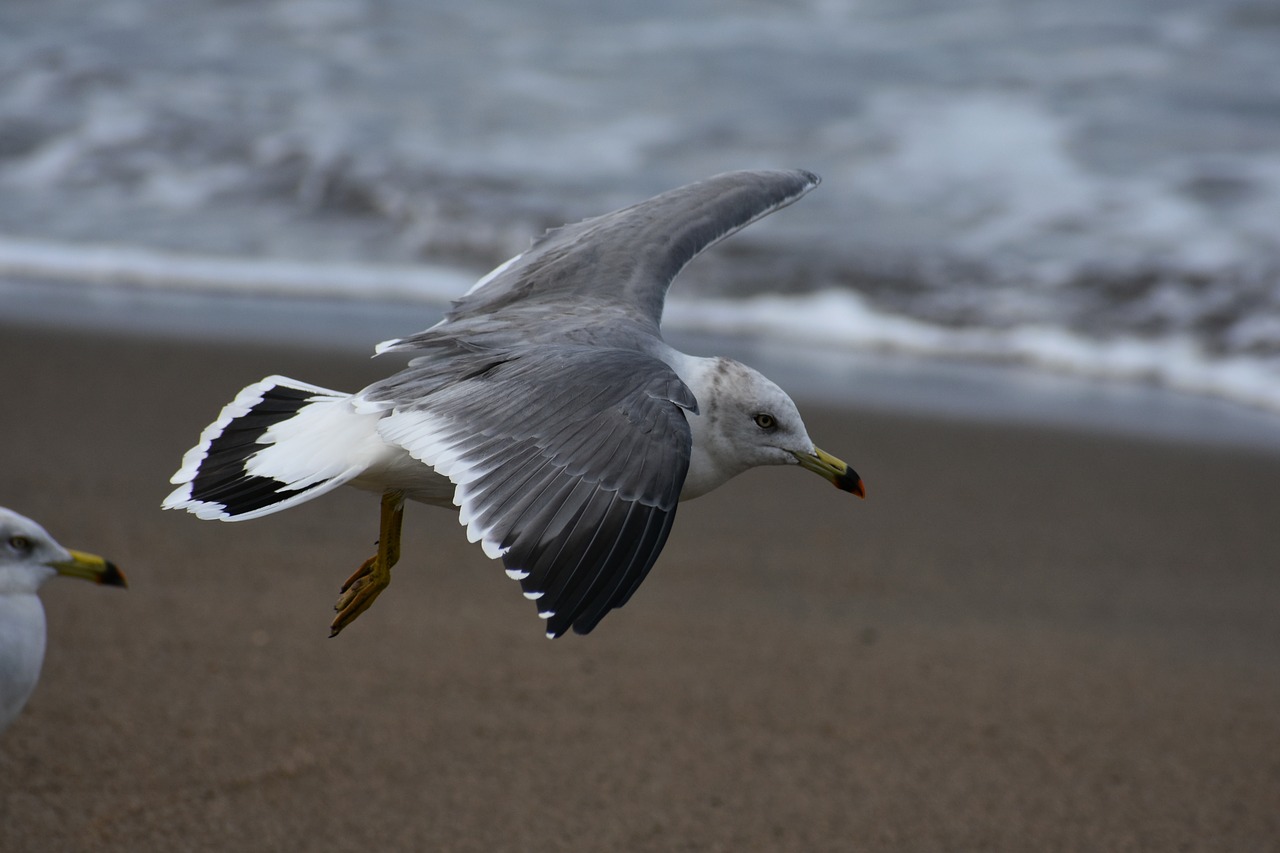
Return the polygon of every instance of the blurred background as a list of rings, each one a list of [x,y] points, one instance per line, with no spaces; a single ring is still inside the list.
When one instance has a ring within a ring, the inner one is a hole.
[[[50,644],[39,692],[0,745],[0,851],[21,850],[657,850],[1263,850],[1280,838],[1280,525],[1280,4],[1275,0],[525,0],[0,0],[0,447],[0,498],[72,544],[111,556],[131,578],[127,596],[49,583]],[[859,503],[798,472],[759,471],[684,508],[653,579],[593,636],[547,643],[529,605],[442,512],[413,513],[393,590],[336,643],[325,640],[336,588],[373,544],[376,503],[352,489],[246,525],[216,525],[157,510],[182,453],[237,389],[271,371],[351,391],[399,366],[367,358],[376,342],[427,327],[455,296],[546,228],[607,211],[716,172],[755,167],[806,167],[825,179],[812,194],[715,248],[681,274],[666,314],[667,339],[689,353],[733,355],[761,369],[800,401],[812,435],[866,477],[871,499]],[[1056,428],[1086,422],[1130,434]]]
[[[0,280],[8,285],[146,285],[160,290],[400,299],[438,307],[547,227],[603,212],[707,175],[736,168],[803,167],[823,175],[824,185],[797,206],[752,228],[685,273],[669,318],[672,329],[822,346],[824,356],[890,353],[1026,366],[1043,373],[1109,380],[1124,387],[1155,386],[1280,412],[1280,6],[1263,0],[973,0],[841,0],[603,4],[582,0],[437,4],[403,0],[7,0],[0,10]],[[426,325],[426,311],[406,328],[386,329],[383,338]]]

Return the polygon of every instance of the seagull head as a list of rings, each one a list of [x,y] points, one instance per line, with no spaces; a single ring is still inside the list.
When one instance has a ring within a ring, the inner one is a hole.
[[[700,414],[690,422],[695,432],[695,457],[701,449],[707,459],[694,459],[691,469],[695,477],[701,472],[714,472],[714,483],[708,488],[698,488],[702,483],[695,482],[696,494],[702,494],[740,472],[756,466],[797,464],[822,476],[841,490],[865,497],[865,487],[860,477],[848,464],[817,447],[810,437],[794,401],[776,384],[751,367],[729,359],[719,358],[698,377]]]
[[[88,580],[104,585],[125,587],[126,583],[123,573],[112,563],[97,555],[68,549],[59,544],[37,523],[5,508],[0,508],[0,593],[34,593],[47,580],[59,574]]]

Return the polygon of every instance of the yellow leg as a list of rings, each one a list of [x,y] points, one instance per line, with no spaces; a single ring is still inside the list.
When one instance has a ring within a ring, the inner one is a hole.
[[[399,560],[404,501],[404,492],[399,490],[387,490],[381,498],[380,532],[377,553],[366,561],[343,585],[335,609],[337,613],[332,622],[330,636],[334,637],[368,608],[382,591],[390,584],[390,570]]]

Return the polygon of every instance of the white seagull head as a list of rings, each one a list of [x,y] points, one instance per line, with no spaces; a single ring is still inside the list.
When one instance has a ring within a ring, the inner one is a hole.
[[[44,582],[59,574],[89,580],[99,584],[124,587],[126,583],[124,576],[115,565],[98,556],[68,549],[59,544],[38,523],[0,506],[0,731],[4,730],[24,707],[39,678],[45,650],[45,620],[43,608],[37,594]]]

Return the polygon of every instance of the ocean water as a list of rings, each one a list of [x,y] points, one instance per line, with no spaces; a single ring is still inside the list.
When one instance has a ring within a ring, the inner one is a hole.
[[[547,227],[609,210],[694,179],[734,168],[797,166],[821,173],[825,183],[799,203],[750,228],[686,270],[673,293],[668,322],[678,330],[820,345],[833,354],[881,354],[1018,365],[1047,373],[1166,388],[1280,413],[1280,7],[1271,0],[972,0],[841,0],[603,4],[579,0],[437,4],[403,0],[8,0],[0,15],[0,280],[108,288],[416,301],[434,310]]]

